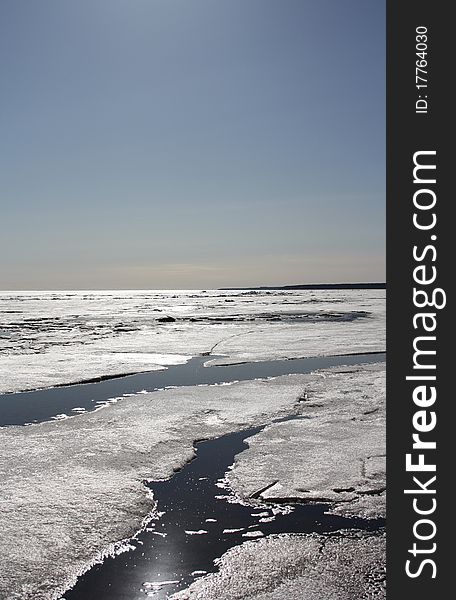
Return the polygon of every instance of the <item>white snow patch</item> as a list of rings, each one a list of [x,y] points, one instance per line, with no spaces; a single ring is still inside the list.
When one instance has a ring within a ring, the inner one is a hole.
[[[260,531],[249,531],[243,534],[242,533],[242,537],[253,538],[259,537],[263,537],[264,535],[264,533]]]
[[[228,529],[224,529],[222,533],[226,534],[231,533],[235,533],[245,531],[245,528],[226,528]]]

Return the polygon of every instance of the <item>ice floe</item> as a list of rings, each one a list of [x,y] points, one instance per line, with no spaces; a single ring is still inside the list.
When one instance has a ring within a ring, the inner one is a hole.
[[[217,436],[252,425],[266,422],[274,417],[295,410],[297,397],[302,389],[301,376],[286,376],[269,381],[251,381],[225,386],[199,388],[193,387],[136,395],[127,402],[113,404],[100,411],[88,412],[82,416],[25,427],[8,427],[0,430],[1,457],[0,470],[2,505],[0,528],[3,547],[8,547],[9,551],[0,555],[0,597],[17,598],[24,600],[49,600],[64,592],[75,580],[78,575],[106,554],[115,551],[115,541],[127,539],[143,526],[143,518],[154,509],[154,500],[141,482],[166,478],[194,456],[193,440]],[[221,417],[217,423],[207,423],[205,416],[208,408]],[[145,526],[153,529],[150,518]]]
[[[204,293],[192,291],[171,292],[73,292],[0,292],[0,315],[2,319],[2,335],[0,339],[0,393],[41,388],[111,376],[161,369],[171,365],[184,363],[192,356],[200,354],[223,354],[224,358],[215,359],[218,364],[247,361],[375,351],[383,351],[385,347],[385,292],[381,290],[362,290],[324,291],[301,290],[251,293],[212,291]],[[175,321],[164,323],[156,320],[164,315],[171,316]]]
[[[226,474],[228,483],[243,498],[255,498],[272,502],[289,502],[293,500],[326,502],[332,504],[334,512],[346,516],[358,516],[364,518],[385,517],[385,462],[385,364],[333,368],[307,375],[302,381],[308,398],[302,405],[303,413],[307,418],[272,424],[248,440],[249,448],[236,457],[234,468]]]
[[[247,532],[242,534],[242,537],[253,538],[262,537],[265,535],[260,531],[249,531]]]
[[[290,534],[274,535],[247,542],[228,551],[217,562],[220,571],[198,579],[185,590],[172,594],[171,600],[265,600],[294,600],[332,598],[339,600],[350,600],[361,598],[385,599],[385,536],[369,533],[344,531],[339,534],[318,535],[314,534],[308,535]]]

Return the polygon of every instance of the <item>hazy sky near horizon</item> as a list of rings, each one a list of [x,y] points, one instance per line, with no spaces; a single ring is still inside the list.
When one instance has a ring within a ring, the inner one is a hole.
[[[0,289],[178,289],[323,282],[384,281],[385,272],[385,5],[381,0],[4,0],[0,1],[0,70],[2,85],[0,104]]]

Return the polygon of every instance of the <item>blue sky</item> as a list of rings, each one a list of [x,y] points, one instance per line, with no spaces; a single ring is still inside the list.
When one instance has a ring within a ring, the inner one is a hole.
[[[384,1],[375,0],[39,0],[2,0],[0,7],[0,69],[2,84],[0,119],[0,200],[1,204],[0,283],[1,289],[202,288],[229,286],[384,280],[385,214],[385,44]]]

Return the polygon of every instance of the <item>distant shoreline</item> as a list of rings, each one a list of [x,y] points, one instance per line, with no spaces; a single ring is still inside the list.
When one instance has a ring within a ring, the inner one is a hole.
[[[242,287],[231,287],[219,288],[219,291],[240,290],[316,290],[337,290],[368,289],[386,289],[386,283],[373,282],[375,283],[351,283],[329,284],[305,284],[297,285],[275,286]]]

